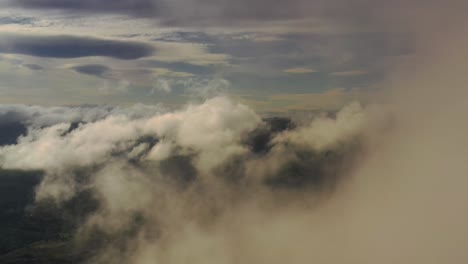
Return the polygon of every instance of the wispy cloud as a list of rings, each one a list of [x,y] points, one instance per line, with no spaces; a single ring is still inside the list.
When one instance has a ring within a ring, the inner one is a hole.
[[[313,69],[307,68],[300,67],[296,68],[292,68],[284,70],[284,72],[292,74],[301,74],[316,73],[317,71]]]
[[[354,76],[358,76],[365,75],[369,74],[369,72],[364,70],[350,70],[348,71],[342,71],[330,73],[332,74],[330,75],[343,77]]]
[[[340,108],[352,101],[360,101],[365,98],[366,94],[357,90],[346,91],[345,89],[339,88],[330,89],[320,93],[292,94],[288,94],[284,93],[271,95],[269,98],[270,108],[275,109],[278,111],[296,111],[319,110],[335,110]]]

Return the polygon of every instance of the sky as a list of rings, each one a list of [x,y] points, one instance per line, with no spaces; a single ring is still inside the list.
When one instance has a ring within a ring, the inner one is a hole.
[[[0,0],[0,103],[14,104],[63,105],[98,104],[131,105],[136,103],[153,104],[175,107],[217,94],[228,94],[260,112],[278,112],[337,109],[350,100],[365,100],[367,94],[375,92],[393,62],[413,54],[410,30],[393,14],[415,9],[411,4],[401,1],[393,2],[357,0],[308,1],[304,0],[280,1],[254,0],[250,1],[168,0]]]

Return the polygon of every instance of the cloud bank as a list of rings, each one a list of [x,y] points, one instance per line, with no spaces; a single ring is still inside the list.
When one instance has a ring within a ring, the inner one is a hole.
[[[379,106],[351,104],[336,113],[323,113],[306,122],[296,122],[286,119],[263,119],[248,107],[225,97],[216,97],[177,111],[167,111],[144,106],[129,109],[5,106],[1,120],[20,120],[29,130],[15,142],[0,147],[0,164],[2,168],[43,170],[45,175],[35,195],[39,203],[52,200],[58,205],[83,193],[89,193],[98,206],[80,222],[75,235],[78,245],[95,249],[89,263],[290,263],[395,263],[408,264],[465,263],[468,259],[468,201],[467,186],[468,126],[466,122],[467,75],[466,48],[466,23],[456,24],[450,31],[437,30],[437,23],[428,24],[433,12],[410,25],[422,29],[416,55],[401,62],[384,83],[385,104]],[[464,18],[451,16],[458,22]]]
[[[51,200],[59,205],[85,192],[91,192],[98,201],[100,207],[86,218],[77,232],[80,241],[85,244],[96,229],[108,236],[113,236],[135,224],[135,216],[141,216],[143,221],[134,234],[122,237],[114,244],[101,244],[101,249],[91,262],[111,262],[118,258],[123,258],[125,263],[142,263],[139,250],[156,250],[152,254],[174,243],[179,244],[178,236],[206,235],[202,229],[210,229],[244,202],[256,202],[255,193],[265,195],[265,205],[272,205],[270,199],[276,199],[275,192],[293,192],[292,198],[301,193],[306,194],[306,189],[315,195],[333,188],[340,171],[348,167],[352,154],[360,150],[358,142],[359,128],[352,132],[339,133],[340,128],[350,122],[349,126],[359,127],[365,122],[360,105],[352,105],[338,114],[353,118],[349,120],[323,116],[314,120],[310,125],[295,130],[292,120],[279,118],[263,119],[249,108],[226,97],[216,97],[198,105],[190,105],[179,111],[165,111],[161,109],[138,107],[119,109],[96,107],[63,107],[51,108],[20,106],[2,106],[0,114],[0,120],[5,123],[15,121],[25,125],[29,129],[13,143],[0,147],[0,164],[3,169],[42,170],[46,174],[37,190],[36,196],[38,203]],[[329,136],[326,144],[319,146],[313,144],[303,145],[299,142],[302,129],[314,130],[322,123],[337,132]],[[120,244],[130,248],[118,256],[115,251]],[[178,224],[185,226],[183,231],[195,234],[179,234]],[[139,248],[143,238],[150,248]],[[169,253],[156,258],[172,258]],[[186,241],[182,243],[199,243]]]

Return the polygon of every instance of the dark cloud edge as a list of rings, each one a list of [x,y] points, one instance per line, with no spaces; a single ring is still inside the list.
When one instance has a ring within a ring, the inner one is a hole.
[[[132,60],[150,56],[156,52],[155,47],[149,44],[141,42],[116,40],[100,38],[65,35],[36,35],[14,34],[0,34],[0,53],[20,54],[38,57],[57,58],[61,58],[66,59],[70,58],[91,57],[96,56],[127,60]]]

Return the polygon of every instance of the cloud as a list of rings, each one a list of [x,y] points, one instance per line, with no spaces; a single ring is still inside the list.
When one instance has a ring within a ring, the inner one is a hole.
[[[125,79],[117,80],[109,79],[105,79],[102,86],[99,87],[98,90],[101,94],[105,95],[120,94],[124,94],[129,92],[129,88],[131,84],[131,82]]]
[[[186,92],[190,95],[195,98],[202,98],[204,99],[213,97],[226,95],[228,91],[232,84],[227,80],[219,77],[214,78],[190,78],[186,80],[183,85],[186,87]]]
[[[288,18],[303,13],[296,6],[302,2],[301,0],[295,0],[293,5],[279,4],[267,11],[263,7],[268,3],[264,0],[255,0],[250,8],[246,7],[246,2],[236,3],[229,1],[225,1],[221,3],[213,3],[209,4],[198,0],[192,0],[187,2],[177,1],[155,0],[134,0],[100,1],[96,0],[78,1],[34,0],[20,0],[16,1],[8,1],[10,6],[18,6],[27,8],[50,9],[58,9],[92,13],[99,12],[112,12],[128,14],[141,17],[155,17],[162,18],[169,23],[179,22],[191,20],[201,20],[205,15],[216,16],[224,15],[227,19],[236,18],[252,18],[256,15],[260,18],[271,19],[287,17]],[[211,10],[207,8],[211,6]]]
[[[62,58],[74,58],[94,56],[101,56],[127,60],[136,59],[152,55],[154,51],[153,47],[144,43],[128,41],[121,41],[106,39],[101,39],[88,37],[68,36],[53,36],[31,35],[7,34],[0,35],[0,53],[21,54],[39,57]]]
[[[201,67],[206,66],[211,66],[215,65],[218,66],[229,65],[230,56],[226,54],[220,53],[214,53],[210,52],[208,45],[195,43],[174,42],[154,41],[154,45],[158,48],[158,54],[154,58],[154,60],[161,61],[165,62],[169,64],[174,63],[178,63],[182,62],[185,64],[191,64],[196,65]]]
[[[294,74],[305,74],[318,72],[317,71],[313,69],[298,67],[300,68],[292,68],[284,70],[284,72]]]
[[[367,102],[378,92],[374,91],[364,90],[357,88],[348,90],[341,88],[335,88],[333,89],[329,89],[323,92],[317,93],[310,93],[292,94],[294,93],[285,94],[281,93],[277,94],[273,94],[268,97],[269,101],[276,111],[304,111],[306,112],[311,110],[322,111],[332,110],[331,111],[340,109],[347,104],[354,101]]]
[[[269,24],[275,27],[282,27],[274,23],[280,21],[302,21],[313,17],[315,23],[307,24],[310,31],[311,25],[322,31],[328,27],[316,22],[318,18],[324,18],[331,17],[340,24],[357,24],[369,27],[366,22],[374,18],[371,14],[367,14],[366,10],[380,7],[379,3],[371,3],[364,1],[351,1],[335,0],[329,1],[321,0],[317,1],[295,0],[284,2],[279,2],[271,6],[269,0],[239,1],[224,1],[208,2],[201,0],[122,0],[113,1],[107,0],[66,1],[50,0],[9,0],[6,5],[16,7],[22,7],[26,9],[57,10],[80,12],[87,14],[92,13],[118,13],[136,17],[153,18],[165,25],[190,27],[199,26],[224,27],[228,26],[249,24],[254,25]],[[361,21],[356,21],[356,16],[361,17]],[[402,5],[399,1],[396,6]],[[331,28],[336,28],[332,24]]]
[[[28,134],[19,138],[17,144],[0,147],[0,163],[2,168],[29,169],[43,169],[46,176],[37,188],[36,198],[38,203],[53,199],[59,204],[88,191],[98,202],[98,206],[81,221],[74,239],[88,250],[91,246],[95,253],[89,263],[113,263],[117,261],[136,264],[156,261],[179,264],[189,259],[199,263],[231,263],[236,260],[245,263],[301,263],[313,260],[335,263],[428,263],[465,262],[467,241],[466,189],[466,136],[468,128],[462,121],[466,112],[464,61],[459,53],[465,41],[440,53],[429,50],[420,56],[436,56],[438,63],[414,70],[414,65],[422,64],[417,60],[392,77],[398,88],[388,91],[389,105],[375,107],[353,103],[337,112],[316,115],[308,122],[283,122],[275,127],[274,122],[265,120],[246,106],[225,97],[212,98],[200,104],[192,104],[180,110],[149,113],[148,108],[107,110],[104,116],[71,128],[67,113],[79,112],[76,116],[83,116],[81,108],[55,109],[42,108],[50,126],[29,127]],[[16,113],[34,113],[29,106],[16,106]],[[460,65],[458,72],[447,66]],[[40,115],[29,115],[35,123]],[[97,232],[103,242],[95,241]]]
[[[128,115],[110,115],[109,111],[100,114],[104,117],[101,121],[85,124],[75,132],[63,138],[60,137],[69,128],[70,124],[58,122],[50,117],[43,121],[35,120],[35,122],[48,123],[52,126],[43,129],[37,128],[31,131],[28,137],[21,139],[23,151],[12,147],[4,150],[12,154],[26,155],[27,151],[29,156],[24,159],[11,158],[2,165],[8,167],[10,162],[23,165],[12,165],[40,169],[55,168],[70,166],[69,162],[82,166],[88,166],[108,157],[112,152],[122,148],[126,149],[125,144],[115,148],[122,140],[130,142],[144,136],[153,135],[177,142],[180,146],[202,151],[200,157],[200,164],[222,162],[222,155],[230,156],[224,151],[242,151],[242,147],[234,144],[242,132],[254,129],[259,119],[252,111],[245,106],[236,104],[225,98],[214,98],[199,106],[190,106],[184,111],[152,116],[154,117],[133,120],[128,118]],[[78,110],[57,108],[56,111],[61,112],[66,110],[74,114],[71,118],[63,115],[58,118],[79,120],[99,109],[93,109],[89,112],[78,108]],[[73,161],[79,153],[79,149],[85,150],[95,144],[93,154],[89,158]],[[41,151],[49,151],[51,160],[40,165]],[[207,114],[218,116],[213,122],[205,123],[200,123]],[[220,156],[215,159],[204,157],[215,153]],[[63,162],[56,163],[52,160],[61,156]],[[105,142],[97,144],[96,140],[101,141],[103,137],[107,138]],[[103,129],[111,134],[96,133]],[[231,143],[235,145],[230,148],[221,149]],[[29,113],[30,109],[26,108],[22,111]],[[33,147],[34,151],[29,152],[29,147]],[[79,112],[84,111],[84,116]],[[92,138],[87,138],[93,134]],[[53,145],[57,147],[49,148]],[[33,161],[37,158],[37,162]]]
[[[139,62],[142,66],[150,68],[157,68],[155,69],[164,68],[169,69],[176,72],[184,72],[192,74],[201,75],[213,74],[217,68],[213,65],[200,65],[187,63],[182,61],[180,62],[169,62],[154,60],[143,60]]]
[[[22,66],[27,68],[31,70],[42,70],[45,69],[41,66],[37,64],[22,64]]]
[[[153,90],[152,88],[151,93],[159,92],[170,93],[172,90],[170,83],[166,79],[160,78],[156,78],[156,79],[153,85]]]
[[[26,25],[32,24],[35,20],[35,19],[31,17],[15,16],[3,16],[5,17],[0,17],[0,25],[9,25],[13,24]]]
[[[20,0],[18,1],[11,1],[10,5],[30,8],[47,9],[58,9],[88,12],[117,12],[128,13],[126,12],[137,14],[142,16],[152,14],[157,11],[158,1],[148,0],[131,0],[101,1],[97,0],[75,1],[76,0],[68,1],[46,0]]]
[[[321,150],[329,148],[336,148],[331,144],[341,144],[343,140],[345,141],[358,135],[365,126],[365,117],[364,112],[360,104],[355,102],[345,107],[336,114],[336,117],[332,118],[324,116],[325,117],[318,117],[308,126],[292,131],[281,134],[278,138],[274,139],[278,142],[288,142],[292,144],[297,144],[301,145],[308,144],[313,149]]]
[[[133,119],[151,116],[162,111],[160,107],[138,104],[129,108],[105,106],[99,106],[87,105],[71,107],[51,107],[37,106],[15,105],[0,105],[0,123],[5,123],[18,122],[34,128],[43,127],[47,127],[62,123],[78,123],[82,122],[87,123],[99,120],[111,115],[124,115]]]
[[[467,27],[464,9],[458,8],[460,17],[444,16],[444,22],[433,19],[445,9],[436,8],[424,16],[410,16],[419,32],[418,53],[398,66],[396,72],[389,73],[384,93],[385,104],[379,106],[352,104],[338,112],[314,115],[310,121],[284,125],[277,129],[246,106],[225,97],[212,98],[200,104],[192,104],[180,110],[159,112],[140,106],[138,110],[104,111],[110,113],[73,128],[68,120],[69,116],[84,116],[81,108],[57,109],[24,106],[8,107],[22,114],[31,122],[49,121],[51,125],[40,127],[29,126],[28,134],[19,138],[17,143],[0,148],[1,168],[42,169],[46,175],[36,191],[38,203],[51,198],[59,203],[87,192],[98,201],[98,206],[81,221],[73,239],[85,247],[84,253],[96,252],[88,262],[93,263],[220,263],[348,263],[415,264],[466,263],[468,259],[467,169],[468,142],[466,74]],[[258,136],[254,142],[264,141],[258,152],[250,143],[253,136]],[[45,113],[34,115],[38,108]]]
[[[161,76],[163,76],[177,78],[194,77],[195,75],[191,73],[187,72],[181,71],[172,70],[164,68],[151,68],[147,70],[148,72],[148,74],[150,74],[154,75],[156,79]]]
[[[0,164],[1,168],[44,170],[51,174],[49,180],[57,180],[55,174],[76,169],[112,164],[114,160],[131,161],[141,163],[148,161],[166,162],[174,158],[177,165],[179,157],[188,157],[198,176],[204,178],[225,170],[233,162],[239,166],[245,166],[246,172],[255,181],[268,177],[282,176],[280,169],[296,159],[292,154],[306,146],[312,146],[307,151],[322,152],[322,148],[309,144],[297,147],[293,147],[301,138],[300,134],[314,134],[314,130],[323,131],[320,126],[336,123],[333,118],[318,118],[309,126],[278,134],[289,128],[295,128],[288,119],[285,126],[281,120],[269,119],[264,123],[259,116],[246,106],[235,102],[225,97],[215,97],[197,105],[190,105],[185,109],[176,111],[166,112],[154,107],[140,106],[124,109],[105,107],[60,107],[48,108],[16,105],[0,107],[0,119],[9,124],[13,121],[28,126],[28,133],[18,138],[18,143],[0,148]],[[344,110],[338,114],[336,129],[337,133],[330,135],[331,139],[326,142],[328,150],[342,147],[331,144],[335,142],[342,144],[359,133],[360,124],[353,125],[353,133],[347,133],[341,124],[353,120],[352,115],[362,115],[362,109],[351,106],[352,111]],[[59,188],[70,191],[73,187],[72,179],[62,179],[66,182],[46,183],[41,195],[46,195],[48,183],[53,185],[52,196],[62,199],[62,194],[57,195],[57,184],[72,185]],[[272,166],[271,161],[285,155],[283,161],[263,172],[259,171],[259,167]],[[333,137],[342,130],[346,133]],[[229,170],[222,173],[240,173]],[[300,171],[301,177],[309,176]],[[300,168],[305,172],[310,168]],[[315,138],[319,143],[322,138]]]
[[[206,260],[204,251],[192,251],[186,248],[203,244],[221,254],[213,256],[216,260],[226,259],[223,251],[230,246],[220,247],[219,242],[231,237],[224,228],[232,213],[257,227],[257,220],[251,219],[251,212],[259,212],[259,221],[264,218],[264,209],[243,207],[251,203],[252,194],[266,200],[275,199],[271,192],[282,190],[294,193],[286,201],[305,191],[313,196],[335,184],[335,173],[342,169],[349,154],[344,146],[354,141],[352,133],[333,134],[327,144],[326,151],[311,144],[295,144],[300,139],[291,121],[274,119],[262,120],[258,115],[246,106],[225,97],[216,97],[199,104],[192,104],[181,110],[165,112],[148,111],[144,108],[114,109],[94,107],[88,108],[47,108],[20,106],[5,108],[4,112],[24,113],[15,120],[30,120],[47,126],[28,125],[28,133],[18,139],[17,144],[0,147],[0,166],[4,168],[39,169],[45,171],[45,177],[37,189],[36,197],[39,203],[53,198],[59,205],[85,191],[92,192],[99,202],[99,207],[84,219],[76,233],[77,239],[86,245],[88,234],[99,229],[103,236],[117,234],[133,225],[134,213],[141,215],[145,220],[138,225],[137,232],[149,237],[143,244],[132,233],[102,245],[98,244],[96,258],[106,262],[112,261],[116,258],[124,258],[126,263],[139,263],[147,258],[169,258],[178,263],[180,254],[192,257],[200,254]],[[337,133],[351,115],[342,114],[334,126]],[[321,122],[336,122],[331,119],[324,121],[318,119],[311,125],[304,125],[311,134]],[[122,254],[112,251],[118,243],[126,244],[128,249]],[[205,233],[203,226],[220,225],[222,230]],[[165,239],[161,241],[153,232],[163,232]],[[362,114],[361,109],[352,107],[352,114]],[[71,120],[89,120],[72,125]],[[334,135],[341,135],[335,137],[338,144],[332,144]],[[81,171],[87,171],[84,179]],[[94,114],[99,109],[99,117]],[[248,260],[254,256],[244,256]]]
[[[110,70],[111,72],[111,68],[105,65],[97,64],[87,64],[85,65],[79,65],[71,67],[71,69],[75,70],[76,72],[88,75],[91,75],[99,77],[104,77]]]
[[[364,70],[352,70],[350,71],[345,71],[335,72],[331,73],[331,75],[336,76],[345,77],[360,76],[369,74],[369,72]]]

